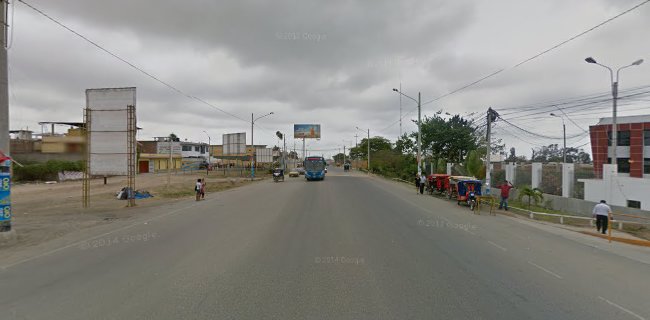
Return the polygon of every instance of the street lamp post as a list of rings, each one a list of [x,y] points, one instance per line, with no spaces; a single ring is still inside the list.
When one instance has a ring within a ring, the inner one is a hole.
[[[256,121],[267,116],[274,114],[274,112],[269,113],[254,119],[254,115],[255,114],[251,113],[251,163],[251,181],[255,180],[254,179],[255,173],[255,157],[254,136],[254,125],[255,121]]]
[[[209,175],[209,168],[211,165],[211,138],[209,134],[204,130],[203,131],[208,137],[208,148],[207,152],[208,152],[207,162],[208,164],[206,170],[206,175]]]
[[[564,119],[565,118],[554,113],[550,113],[550,116],[562,118],[563,128],[563,163],[566,163],[566,127]]]
[[[609,67],[599,63],[592,57],[585,58],[586,63],[595,64],[605,68],[609,70],[610,74],[612,95],[612,100],[613,108],[612,115],[611,144],[613,147],[612,149],[611,164],[617,164],[617,149],[618,144],[617,137],[618,126],[617,128],[617,102],[618,96],[619,74],[621,70],[633,66],[637,66],[643,63],[644,59],[639,59],[628,65],[618,68],[616,72],[616,78],[614,78],[614,74],[613,70]]]
[[[418,128],[417,151],[417,160],[418,172],[418,176],[420,176],[422,171],[421,164],[421,94],[422,93],[418,92],[418,98],[417,100],[405,94],[396,88],[393,88],[393,91],[397,92],[397,93],[406,97],[416,102],[418,107]]]

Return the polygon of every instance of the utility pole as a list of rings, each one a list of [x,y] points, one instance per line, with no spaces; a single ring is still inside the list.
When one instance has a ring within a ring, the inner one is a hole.
[[[368,147],[367,164],[367,172],[369,175],[370,171],[370,137],[369,128],[368,130],[368,139],[367,143]]]
[[[254,118],[253,120],[254,115],[255,114],[251,113],[251,181],[255,180],[254,179],[255,172],[254,163],[255,152],[254,141]]]
[[[4,0],[0,0],[0,15],[2,30],[0,33],[0,42],[2,46],[0,50],[0,149],[5,155],[10,156],[9,119],[8,83],[7,62],[7,35],[8,25],[6,19],[8,1]]]
[[[346,160],[346,147],[344,144],[343,149],[343,166],[345,166]]]
[[[418,139],[417,144],[418,148],[417,152],[418,172],[418,177],[421,176],[421,169],[422,171],[421,164],[421,94],[422,93],[418,92]]]
[[[564,122],[563,123],[563,163],[567,163],[566,154],[566,126]]]
[[[358,140],[357,142],[358,138],[358,134],[355,134],[355,147],[358,147]]]
[[[402,135],[402,96],[400,93],[399,98],[400,112],[400,117],[399,121],[400,125],[400,139]],[[400,92],[401,92],[402,88],[401,87],[401,82],[400,80],[399,91]]]
[[[487,136],[486,138],[487,142],[487,146],[486,165],[485,163],[486,169],[486,174],[485,195],[490,195],[491,171],[491,167],[490,169],[491,161],[491,124],[495,121],[498,116],[497,112],[490,108],[488,108],[487,115]]]

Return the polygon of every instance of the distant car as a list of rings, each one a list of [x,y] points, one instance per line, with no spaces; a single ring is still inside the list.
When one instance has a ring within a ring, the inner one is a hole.
[[[292,169],[289,173],[289,177],[299,177],[300,173],[295,169]]]
[[[298,171],[299,175],[304,175],[305,173],[305,169],[301,167],[295,169]]]

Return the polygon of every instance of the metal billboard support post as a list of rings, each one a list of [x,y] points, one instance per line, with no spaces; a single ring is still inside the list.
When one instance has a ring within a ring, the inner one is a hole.
[[[91,121],[91,110],[88,108],[84,108],[84,119],[85,125],[83,134],[85,141],[84,160],[82,186],[82,208],[88,208],[89,206],[90,172],[90,145],[91,141],[90,137]]]
[[[128,194],[128,202],[127,206],[132,207],[136,205],[135,200],[135,186],[136,164],[136,120],[135,107],[130,104],[127,108],[127,135],[128,169],[128,173],[127,177],[128,183],[128,187],[130,191]]]

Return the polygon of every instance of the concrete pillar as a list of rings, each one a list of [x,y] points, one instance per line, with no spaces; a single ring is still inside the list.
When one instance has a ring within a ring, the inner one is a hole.
[[[446,163],[446,174],[451,176],[452,172],[453,163]]]
[[[573,195],[574,187],[574,177],[575,171],[573,163],[562,163],[562,197],[569,198]]]
[[[622,204],[618,201],[617,196],[620,192],[617,187],[618,179],[617,165],[613,164],[603,164],[603,179],[605,190],[604,194],[606,198],[605,200],[611,205],[620,205],[625,206],[628,204]]]
[[[534,188],[539,188],[541,184],[542,178],[542,163],[532,163],[531,182],[531,187]]]
[[[505,165],[505,179],[510,182],[514,184],[514,182],[516,179],[516,163],[510,163]]]

